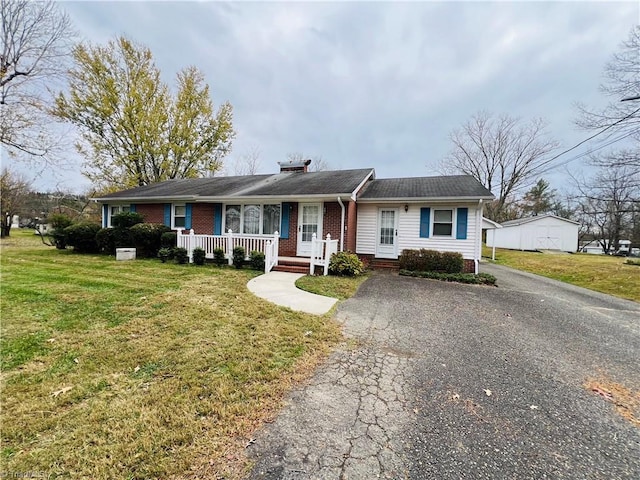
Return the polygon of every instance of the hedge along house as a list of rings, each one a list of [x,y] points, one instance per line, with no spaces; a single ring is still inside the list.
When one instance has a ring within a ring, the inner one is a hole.
[[[476,224],[481,215],[482,202],[493,198],[490,192],[470,176],[432,177],[376,180],[373,168],[332,171],[308,172],[309,160],[301,162],[279,162],[281,172],[276,174],[172,180],[113,193],[94,199],[102,204],[103,226],[111,226],[111,216],[131,210],[142,214],[146,222],[162,223],[174,229],[193,230],[195,234],[219,236],[230,230],[235,234],[256,237],[273,237],[274,233],[279,232],[278,256],[308,258],[311,254],[312,237],[323,238],[328,234],[338,242],[338,250],[354,251],[365,260],[380,259],[396,260],[404,248],[425,248],[462,253],[467,271],[477,271],[477,262],[480,258],[481,227]]]

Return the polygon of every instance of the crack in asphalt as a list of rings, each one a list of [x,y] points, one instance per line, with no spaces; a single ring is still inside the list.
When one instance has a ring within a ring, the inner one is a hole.
[[[636,389],[640,382],[637,369],[640,347],[640,306],[506,269],[494,268],[504,287],[493,289],[378,275],[365,282],[356,296],[341,304],[336,313],[348,341],[337,349],[306,384],[294,389],[276,421],[263,429],[247,450],[255,465],[247,478],[266,480],[322,480],[430,478],[447,479],[539,478],[592,479],[601,478],[640,479],[640,431],[620,419],[608,405],[584,390],[584,380],[604,368],[617,381]]]
[[[400,435],[411,417],[407,411],[406,374],[411,368],[409,359],[364,344],[350,351],[345,344],[331,356],[329,361],[318,371],[311,382],[294,393],[289,405],[276,421],[277,425],[265,432],[251,448],[256,464],[249,478],[258,479],[335,479],[380,478],[395,479],[407,477],[408,467],[404,457],[404,445]],[[323,408],[331,411],[332,415],[307,415],[309,407],[316,411]]]
[[[383,315],[360,316],[352,312],[347,315],[338,313],[338,320],[343,324],[345,337],[357,340],[356,348],[343,344],[316,373],[310,383],[293,392],[288,406],[252,447],[250,454],[256,463],[250,475],[249,479],[337,479],[342,480],[366,478],[399,479],[408,478],[409,465],[405,453],[406,447],[403,432],[412,419],[411,412],[407,406],[409,380],[416,355],[411,350],[398,348],[400,339],[395,331],[391,320]],[[329,411],[329,416],[316,415],[320,411]]]

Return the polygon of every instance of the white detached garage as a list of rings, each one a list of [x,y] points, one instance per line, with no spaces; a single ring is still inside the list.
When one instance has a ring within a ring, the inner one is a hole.
[[[501,223],[503,228],[491,230],[487,234],[487,246],[519,250],[555,250],[573,252],[577,250],[579,224],[580,223],[550,214],[509,221]]]

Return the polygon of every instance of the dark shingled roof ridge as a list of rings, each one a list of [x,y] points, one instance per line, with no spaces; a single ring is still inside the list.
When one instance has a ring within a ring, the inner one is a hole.
[[[145,186],[138,187],[101,196],[100,200],[163,198],[188,197],[225,197],[270,196],[350,194],[373,172],[373,168],[360,169],[296,173],[289,172],[272,174],[186,179],[176,179]]]
[[[459,197],[482,198],[493,198],[493,194],[472,176],[468,175],[454,175],[451,176],[411,177],[403,178],[377,179],[369,182],[359,197],[361,199],[383,199],[438,198]]]

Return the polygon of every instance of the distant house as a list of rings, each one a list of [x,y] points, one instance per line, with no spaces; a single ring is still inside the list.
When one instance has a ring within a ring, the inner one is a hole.
[[[580,252],[592,254],[604,254],[605,252],[601,242],[598,240],[592,240],[585,243],[580,246]],[[614,252],[612,248],[609,253],[616,253],[624,255],[629,255],[631,252],[631,240],[619,240],[618,245],[618,250]],[[605,241],[605,245],[608,243]]]
[[[487,246],[502,248],[533,251],[538,250],[556,250],[570,252],[576,252],[578,245],[578,236],[579,224],[580,223],[550,214],[530,217],[510,221],[506,221],[501,224],[503,228],[493,230],[491,235],[487,235]]]
[[[583,253],[594,254],[604,254],[604,250],[602,246],[599,241],[595,240],[591,240],[581,244],[579,251]]]
[[[466,271],[477,272],[481,253],[482,203],[495,197],[474,178],[466,175],[429,177],[376,179],[373,168],[351,170],[308,172],[309,161],[280,163],[280,173],[273,174],[172,180],[113,193],[96,199],[102,206],[104,228],[111,226],[111,217],[121,212],[133,211],[142,214],[146,222],[162,223],[176,230],[180,229],[214,237],[222,237],[230,231],[235,235],[261,239],[271,238],[278,231],[278,256],[307,258],[312,255],[312,236],[322,239],[329,233],[332,239],[340,241],[336,249],[353,251],[366,261],[378,259],[396,261],[404,249],[426,248],[442,251],[460,252],[464,258]]]

